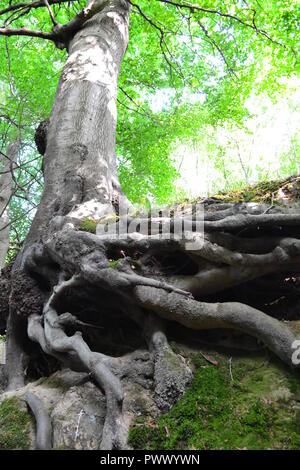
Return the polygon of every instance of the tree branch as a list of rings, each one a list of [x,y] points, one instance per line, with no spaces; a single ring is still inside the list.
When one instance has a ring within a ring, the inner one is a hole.
[[[56,39],[56,34],[44,32],[42,31],[36,31],[25,28],[14,29],[8,28],[0,28],[0,35],[9,37],[12,36],[27,36],[45,39],[55,41]]]
[[[13,5],[9,5],[8,7],[1,10],[0,11],[0,16],[4,15],[7,13],[13,12],[24,9],[34,9],[44,7],[46,7],[44,0],[39,0],[41,1],[36,1],[31,3],[25,2],[21,2]],[[65,3],[70,3],[70,0],[48,0],[49,5]]]
[[[217,10],[206,8],[201,7],[198,5],[192,4],[188,2],[184,2],[179,3],[178,1],[168,0],[155,0],[163,3],[171,5],[176,7],[190,10],[192,14],[196,11],[198,11],[209,14],[217,15],[221,17],[226,18],[233,20],[238,23],[253,30],[257,33],[265,37],[272,42],[277,44],[285,48],[284,45],[272,39],[267,32],[262,29],[258,28],[255,22],[256,10],[250,10],[253,12],[253,16],[250,23],[249,23],[234,15]]]
[[[25,28],[12,29],[10,28],[0,28],[0,35],[7,36],[11,36],[15,35],[20,36],[27,36],[40,38],[53,41],[61,47],[61,43],[65,46],[71,36],[75,34],[85,22],[104,9],[108,4],[108,0],[100,0],[96,1],[92,1],[87,7],[83,9],[69,22],[63,25],[56,23],[51,32],[36,31]],[[43,0],[42,4],[38,6],[46,6]]]
[[[55,19],[52,11],[49,4],[48,0],[43,0],[45,5],[46,5],[47,9],[49,13],[50,18],[54,26],[58,25],[57,24],[56,20]]]

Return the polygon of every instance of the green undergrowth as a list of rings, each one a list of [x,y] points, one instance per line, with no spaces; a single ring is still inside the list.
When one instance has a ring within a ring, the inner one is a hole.
[[[30,416],[28,412],[24,410],[22,404],[18,398],[13,397],[4,400],[0,405],[0,450],[25,450],[29,448],[30,444]]]
[[[285,368],[278,360],[261,357],[252,358],[244,357],[231,359],[224,355],[214,353],[212,358],[219,363],[213,366],[198,353],[189,356],[195,369],[195,375],[192,384],[183,397],[167,414],[162,414],[157,420],[148,415],[138,418],[131,427],[129,441],[134,449],[158,450],[191,449],[300,449],[300,387],[299,376]]]

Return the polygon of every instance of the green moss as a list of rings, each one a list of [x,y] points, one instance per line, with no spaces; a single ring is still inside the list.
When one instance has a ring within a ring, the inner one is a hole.
[[[109,267],[113,269],[115,269],[121,260],[121,257],[120,259],[114,260],[109,260]]]
[[[169,344],[172,350],[175,354],[180,354],[181,352],[180,346],[174,341],[171,341]]]
[[[298,377],[294,376],[291,375],[288,379],[289,384],[291,392],[298,395],[299,393],[300,395],[300,382]]]
[[[115,214],[111,214],[113,215],[107,215],[99,219],[88,218],[80,221],[79,230],[91,233],[96,234],[97,225],[101,224],[105,226],[108,226],[113,223],[117,221],[119,217]]]
[[[30,415],[22,409],[20,399],[13,397],[3,401],[0,406],[0,450],[17,450],[28,449],[30,445],[29,431],[30,419]]]
[[[96,234],[96,230],[98,222],[93,219],[85,219],[80,221],[80,225],[79,227],[80,231],[83,231],[91,233]]]
[[[218,366],[209,365],[199,354],[195,354],[192,358],[195,368],[195,376],[191,386],[181,400],[167,414],[161,415],[157,420],[147,417],[133,424],[129,436],[129,442],[133,448],[150,450],[197,449],[300,449],[300,437],[299,432],[300,412],[296,401],[291,400],[287,403],[282,403],[274,398],[272,394],[278,387],[289,387],[291,392],[298,389],[299,377],[294,376],[276,360],[268,362],[263,358],[235,358],[232,363],[233,382],[230,378],[228,357],[218,354]]]
[[[119,216],[116,214],[110,214],[103,217],[99,220],[99,223],[104,224],[104,225],[113,223],[119,220]]]

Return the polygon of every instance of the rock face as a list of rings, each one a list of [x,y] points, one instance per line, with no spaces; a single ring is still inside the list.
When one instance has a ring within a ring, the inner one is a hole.
[[[172,345],[178,355],[183,356],[194,371],[194,378],[190,388],[176,405],[169,412],[160,414],[158,418],[148,413],[132,423],[129,435],[129,443],[135,449],[150,449],[154,451],[163,449],[176,450],[182,449],[207,450],[236,450],[240,449],[259,450],[271,449],[278,450],[300,450],[300,387],[299,374],[281,363],[265,350],[255,351],[231,349],[229,341],[227,347],[222,346],[217,350],[207,337],[207,344],[181,344],[173,341]],[[165,393],[160,398],[172,396]],[[169,369],[166,373],[166,382],[169,373]]]
[[[67,368],[56,372],[47,378],[43,378],[31,383],[20,389],[0,394],[0,403],[7,398],[15,396],[20,398],[28,391],[32,392],[42,401],[50,416],[53,430],[53,449],[95,450],[99,448],[106,414],[106,401],[105,396],[101,391],[91,380],[89,374],[73,372]],[[153,398],[152,380],[148,379],[141,384],[138,375],[128,378],[125,370],[122,382],[124,397],[123,410],[125,425],[124,433],[127,432],[133,419],[143,415],[158,416],[159,412]],[[35,433],[32,431],[30,448],[34,449],[35,443]]]
[[[106,410],[106,402],[105,397],[101,392],[94,384],[88,382],[81,385],[72,387],[66,392],[61,400],[55,406],[51,414],[53,426],[53,447],[66,449],[89,450],[97,449],[99,445],[99,438],[102,434]]]
[[[29,384],[22,388],[12,392],[3,393],[0,397],[0,403],[6,398],[13,396],[21,397],[27,391],[34,393],[43,403],[48,410],[51,418],[53,429],[53,449],[75,449],[82,450],[97,449],[100,441],[105,415],[106,405],[105,397],[98,388],[90,381],[88,374],[72,372],[68,368],[55,373],[48,378],[39,380]],[[34,448],[34,435],[32,435],[32,443],[31,447]]]

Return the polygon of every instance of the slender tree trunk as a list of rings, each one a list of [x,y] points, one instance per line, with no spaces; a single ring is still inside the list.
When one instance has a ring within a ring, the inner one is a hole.
[[[16,160],[19,146],[18,142],[10,143],[7,148],[6,156],[0,156],[1,167],[0,172],[0,271],[5,265],[6,256],[9,246],[10,229],[9,220],[9,210],[13,187],[13,179],[12,177],[13,165]]]

